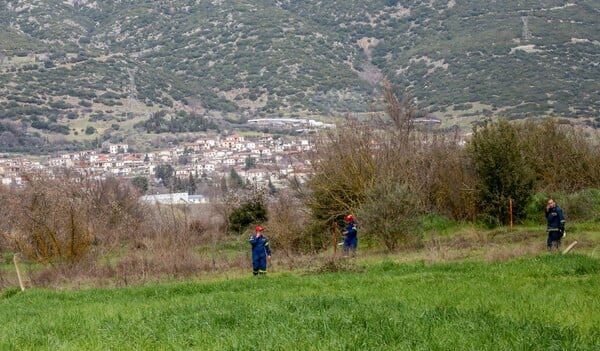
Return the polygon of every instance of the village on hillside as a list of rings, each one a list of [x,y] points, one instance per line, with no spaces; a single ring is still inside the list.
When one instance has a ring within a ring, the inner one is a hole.
[[[31,173],[41,173],[53,177],[57,170],[67,168],[90,179],[101,180],[112,178],[132,179],[136,177],[147,177],[149,185],[161,183],[156,174],[156,168],[162,165],[171,165],[173,169],[173,176],[183,180],[192,177],[199,179],[217,180],[229,177],[232,171],[236,172],[246,184],[251,184],[258,187],[273,186],[277,188],[285,187],[288,179],[292,178],[299,182],[304,182],[309,172],[309,168],[299,155],[313,149],[314,143],[308,136],[273,137],[270,133],[255,137],[246,137],[236,134],[232,134],[225,137],[218,135],[200,138],[194,141],[166,149],[141,153],[129,152],[129,145],[104,142],[101,150],[87,150],[63,154],[40,161],[34,161],[24,157],[0,159],[0,183],[9,186],[22,186],[25,181],[24,175]],[[162,194],[155,193],[147,195],[147,199],[153,199],[157,202],[205,202],[209,199],[203,194],[182,194],[174,195],[165,190]]]

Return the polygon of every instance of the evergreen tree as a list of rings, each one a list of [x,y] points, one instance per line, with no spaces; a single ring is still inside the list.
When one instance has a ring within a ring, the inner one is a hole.
[[[516,219],[523,218],[525,207],[534,191],[534,177],[530,167],[525,161],[521,152],[521,147],[515,127],[505,120],[501,120],[497,122],[488,122],[481,128],[475,127],[472,139],[467,149],[471,156],[474,168],[478,178],[476,186],[479,212],[483,220],[490,224],[506,224],[509,219],[509,201],[513,199],[513,214]]]
[[[245,183],[242,177],[238,174],[234,168],[231,168],[229,176],[230,176],[230,179],[233,186],[237,188],[243,188]]]

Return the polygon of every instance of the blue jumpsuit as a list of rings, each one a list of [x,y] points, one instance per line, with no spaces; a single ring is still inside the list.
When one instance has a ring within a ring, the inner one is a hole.
[[[256,234],[251,237],[249,241],[251,245],[252,249],[253,273],[254,275],[261,274],[266,274],[267,270],[267,256],[271,256],[271,252],[268,239],[264,236],[257,236]]]
[[[345,255],[349,253],[355,254],[357,247],[358,240],[357,235],[357,224],[355,221],[351,221],[346,225],[345,236],[343,247],[344,253]]]
[[[547,243],[548,248],[550,249],[554,246],[558,248],[560,247],[561,239],[563,235],[565,227],[565,219],[561,208],[556,205],[555,207],[551,208],[546,212],[547,220],[547,230],[548,234]]]

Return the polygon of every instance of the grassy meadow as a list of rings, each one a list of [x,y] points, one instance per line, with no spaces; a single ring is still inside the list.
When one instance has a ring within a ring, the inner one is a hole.
[[[302,272],[277,272],[265,277],[240,277],[203,281],[199,279],[177,283],[110,289],[89,289],[74,291],[4,289],[0,296],[0,350],[596,350],[600,349],[600,259],[578,253],[563,255],[543,252],[532,256],[494,262],[473,260],[433,263],[422,260],[403,263],[398,257],[388,256],[378,261],[359,258],[332,260],[319,269]]]

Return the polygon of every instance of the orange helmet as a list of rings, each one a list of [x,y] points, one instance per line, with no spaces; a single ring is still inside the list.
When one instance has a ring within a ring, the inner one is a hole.
[[[256,226],[255,228],[256,232],[262,232],[264,230],[263,227],[259,226]]]
[[[350,214],[346,216],[345,219],[346,222],[350,222],[354,220],[354,215],[352,214]]]

